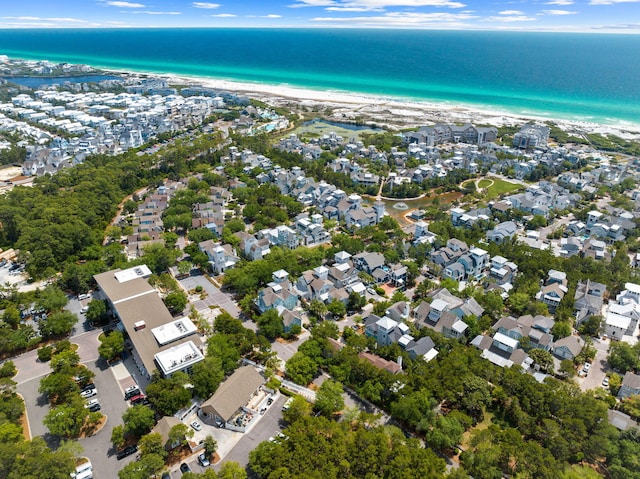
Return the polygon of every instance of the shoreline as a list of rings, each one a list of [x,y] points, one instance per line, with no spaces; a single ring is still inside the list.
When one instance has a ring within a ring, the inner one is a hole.
[[[366,124],[374,124],[394,130],[424,126],[430,123],[462,123],[489,124],[496,127],[507,126],[517,126],[530,122],[552,122],[564,131],[578,135],[589,133],[612,134],[626,139],[640,140],[640,124],[628,124],[623,120],[619,120],[620,124],[609,124],[579,120],[560,119],[531,113],[521,114],[498,109],[483,108],[467,104],[421,100],[344,91],[307,88],[294,86],[252,82],[168,73],[140,72],[125,70],[102,68],[105,72],[139,76],[153,76],[167,80],[170,84],[187,84],[243,94],[277,107],[296,101],[298,106],[309,107],[323,106],[332,110],[332,114],[327,119],[334,121],[354,122],[357,116]]]
[[[396,96],[384,96],[366,93],[256,82],[174,73],[115,68],[85,64],[99,70],[98,75],[124,75],[132,77],[155,77],[165,79],[171,84],[199,85],[204,87],[243,94],[266,103],[272,107],[290,107],[293,102],[297,108],[306,108],[331,121],[353,123],[373,124],[391,131],[421,127],[434,123],[472,123],[477,125],[506,126],[519,126],[529,122],[543,123],[551,122],[569,134],[581,136],[587,133],[612,134],[627,140],[640,141],[640,123],[631,123],[627,120],[616,119],[614,123],[602,123],[584,120],[559,118],[535,112],[518,113],[497,107],[461,103],[444,100],[425,100]],[[8,57],[13,59],[34,60]],[[317,110],[321,106],[325,111]]]

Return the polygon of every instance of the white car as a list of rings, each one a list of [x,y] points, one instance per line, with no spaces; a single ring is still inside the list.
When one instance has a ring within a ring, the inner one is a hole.
[[[190,425],[195,431],[199,431],[202,429],[202,425],[197,421],[193,421]]]
[[[86,399],[97,395],[97,389],[93,388],[94,389],[89,389],[85,390],[80,393],[81,397]]]
[[[583,371],[586,373],[584,374],[588,374],[589,370],[590,370],[591,364],[589,362],[585,362],[584,366],[583,367]]]
[[[605,377],[602,382],[602,387],[607,388],[609,387],[609,377],[605,376]]]
[[[205,453],[201,453],[198,457],[198,460],[202,466],[203,467],[208,467],[210,464],[210,462]]]

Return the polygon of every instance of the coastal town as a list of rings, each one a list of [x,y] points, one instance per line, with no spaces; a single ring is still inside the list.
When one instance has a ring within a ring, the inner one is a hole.
[[[7,408],[0,420],[17,451],[39,438],[64,478],[207,477],[303,477],[323,462],[337,462],[335,477],[362,477],[363,460],[382,477],[501,478],[638,477],[640,398],[640,147],[634,133],[513,117],[491,124],[478,115],[399,115],[396,123],[348,105],[277,98],[157,76],[104,72],[90,66],[0,58],[0,279],[2,283],[2,372]],[[29,453],[0,468],[28,469]],[[20,78],[48,80],[35,88],[21,85]],[[390,474],[389,468],[412,471],[411,476]]]

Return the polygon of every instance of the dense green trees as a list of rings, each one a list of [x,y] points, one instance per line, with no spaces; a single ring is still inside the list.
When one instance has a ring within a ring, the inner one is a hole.
[[[634,370],[637,369],[640,363],[640,345],[632,346],[625,342],[611,341],[609,352],[607,359],[612,368],[619,371],[623,374],[630,370]]]
[[[114,359],[120,355],[124,350],[124,338],[122,332],[115,330],[100,336],[100,345],[98,349],[100,356],[109,361]]]
[[[157,413],[161,416],[165,416],[172,415],[180,409],[188,404],[191,398],[191,391],[183,386],[189,382],[189,378],[185,373],[179,372],[175,373],[169,378],[162,378],[159,373],[155,372],[150,383],[146,389],[147,397]]]
[[[132,435],[136,437],[141,437],[149,432],[155,424],[155,415],[152,409],[143,405],[136,405],[126,410],[122,417],[124,424],[124,433],[127,435]]]
[[[285,436],[272,442],[264,442],[250,453],[250,468],[261,479],[280,477],[294,479],[320,478],[333,479],[370,478],[376,477],[393,479],[422,477],[436,479],[444,477],[445,463],[430,450],[421,448],[416,440],[406,438],[394,428],[375,428],[367,429],[362,425],[356,425],[354,431],[347,422],[333,422],[321,417],[305,417],[295,422],[284,431]]]
[[[318,413],[326,417],[330,417],[339,412],[344,408],[344,400],[342,396],[344,392],[343,386],[339,382],[329,379],[328,379],[322,383],[317,393],[314,408]]]
[[[287,377],[294,382],[305,386],[309,384],[318,373],[318,364],[310,357],[302,352],[298,351],[286,362],[286,367]]]
[[[193,395],[204,400],[209,398],[217,389],[224,378],[224,371],[222,367],[222,362],[220,358],[213,356],[207,356],[204,360],[196,364],[192,367],[191,380],[193,387]]]

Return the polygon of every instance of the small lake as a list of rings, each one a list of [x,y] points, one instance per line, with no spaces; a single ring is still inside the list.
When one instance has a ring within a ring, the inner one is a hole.
[[[30,88],[37,88],[43,85],[48,86],[56,84],[59,85],[66,82],[77,83],[86,83],[99,82],[105,80],[122,80],[122,78],[114,75],[83,75],[79,76],[53,77],[35,77],[31,76],[19,77],[2,77],[3,79],[16,84]]]
[[[307,121],[302,124],[303,127],[310,126],[317,124],[327,125],[338,128],[342,128],[347,130],[354,131],[368,130],[373,131],[385,131],[381,129],[365,125],[358,125],[350,123],[340,122],[331,121],[322,119],[315,119],[313,120]]]

